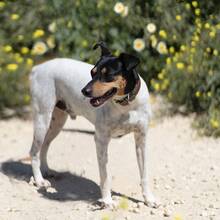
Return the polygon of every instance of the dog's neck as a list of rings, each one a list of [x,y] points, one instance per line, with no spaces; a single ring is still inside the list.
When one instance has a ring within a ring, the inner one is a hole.
[[[116,96],[114,97],[114,101],[118,104],[125,106],[125,105],[129,105],[129,103],[133,101],[138,93],[140,88],[140,78],[136,70],[131,70],[131,72],[127,72],[125,75],[126,83],[127,81],[125,88],[125,95],[120,96]]]

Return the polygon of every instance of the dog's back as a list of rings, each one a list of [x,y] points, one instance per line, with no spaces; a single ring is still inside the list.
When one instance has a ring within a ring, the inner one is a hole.
[[[79,61],[71,59],[57,58],[35,66],[33,68],[30,77],[30,83],[31,93],[34,111],[35,110],[39,111],[39,107],[43,111],[50,111],[59,100],[64,100],[66,106],[73,111],[75,115],[84,115],[90,121],[94,122],[95,109],[91,107],[88,100],[82,95],[81,90],[88,82],[91,78],[90,72],[93,67],[92,65]]]

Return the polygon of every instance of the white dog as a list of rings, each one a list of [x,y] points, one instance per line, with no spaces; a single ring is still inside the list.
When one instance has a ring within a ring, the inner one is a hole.
[[[102,52],[102,56],[95,66],[82,62],[70,59],[55,59],[36,66],[33,69],[30,77],[34,124],[34,137],[32,147],[30,153],[32,160],[32,166],[34,178],[37,186],[44,187],[50,186],[50,182],[42,177],[49,173],[47,161],[47,154],[48,148],[51,142],[58,134],[62,128],[67,118],[68,114],[74,119],[77,115],[82,115],[95,125],[95,138],[100,175],[100,184],[103,204],[110,206],[113,202],[111,197],[110,178],[107,171],[108,153],[108,144],[111,138],[133,132],[135,137],[137,158],[141,177],[141,183],[144,199],[146,204],[152,207],[157,207],[157,203],[148,186],[147,171],[147,133],[150,116],[151,114],[148,89],[145,83],[137,73],[135,69],[139,62],[139,59],[131,55],[122,53],[119,57],[113,57],[103,43],[99,43],[95,47],[101,46]],[[90,71],[92,75],[91,79]]]

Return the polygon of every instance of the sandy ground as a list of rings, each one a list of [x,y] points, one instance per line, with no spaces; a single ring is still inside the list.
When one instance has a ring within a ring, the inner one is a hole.
[[[112,175],[112,187],[114,200],[118,201],[119,205],[115,210],[101,209],[93,203],[100,197],[100,192],[98,187],[99,179],[93,134],[94,128],[88,121],[80,117],[75,121],[68,120],[62,132],[52,144],[49,153],[49,166],[60,173],[57,179],[50,179],[53,187],[47,190],[39,190],[34,186],[30,185],[31,169],[29,161],[22,160],[28,155],[32,140],[32,120],[25,121],[17,119],[12,119],[5,121],[0,121],[0,163],[1,167],[0,178],[0,220],[7,220],[34,219],[41,220],[45,219],[62,220],[70,219],[77,220],[119,220],[123,219],[138,220],[148,219],[153,220],[167,219],[172,220],[220,220],[220,139],[215,139],[203,137],[199,137],[190,125],[193,119],[189,117],[177,116],[174,117],[165,117],[158,119],[152,123],[149,133],[149,142],[150,184],[155,195],[160,199],[162,206],[158,209],[153,209],[143,205],[140,201],[143,201],[139,184],[139,176],[136,159],[133,136],[129,135],[119,139],[113,139],[109,148],[109,154],[110,160],[109,165]]]

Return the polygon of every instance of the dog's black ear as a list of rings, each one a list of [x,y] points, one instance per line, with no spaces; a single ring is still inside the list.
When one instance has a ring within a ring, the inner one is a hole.
[[[119,56],[119,58],[123,64],[127,71],[129,71],[135,68],[140,62],[139,58],[138,58],[135,56],[129,54],[123,53],[122,52]]]
[[[101,49],[101,56],[107,56],[111,55],[111,53],[104,42],[100,42],[96,43],[93,47],[94,50],[98,48],[99,46]]]

